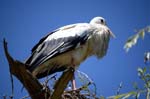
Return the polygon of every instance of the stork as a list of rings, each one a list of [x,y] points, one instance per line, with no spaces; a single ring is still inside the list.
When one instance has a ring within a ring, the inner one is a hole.
[[[57,72],[63,71],[70,67],[72,67],[75,69],[86,59],[91,56],[95,56],[99,59],[106,55],[107,49],[108,49],[109,41],[110,37],[114,37],[114,35],[108,27],[107,27],[105,19],[101,17],[95,17],[88,23],[81,23],[73,24],[61,27],[53,31],[44,37],[32,48],[32,52],[31,56],[27,59],[25,63],[27,68],[33,75],[39,79],[45,77],[54,73]],[[72,83],[72,89],[76,91],[75,81],[74,77],[71,81]]]

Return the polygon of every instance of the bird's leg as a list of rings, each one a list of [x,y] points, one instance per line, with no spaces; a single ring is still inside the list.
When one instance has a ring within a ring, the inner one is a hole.
[[[76,85],[75,78],[75,74],[74,74],[71,80],[72,88],[72,90],[76,90]],[[76,67],[74,63],[74,59],[72,57],[71,61],[73,70],[74,69],[75,71],[75,67]]]
[[[72,90],[76,90],[76,84],[75,79],[75,75],[73,75],[73,77],[71,81],[72,85]]]

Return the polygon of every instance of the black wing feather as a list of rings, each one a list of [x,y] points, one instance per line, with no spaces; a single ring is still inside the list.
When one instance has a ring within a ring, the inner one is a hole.
[[[45,36],[33,47],[31,51],[32,51],[32,54],[35,50],[36,52],[36,50],[39,46],[40,45],[41,45],[46,38],[57,31],[58,30],[51,32],[49,33]]]
[[[44,42],[44,41],[42,37],[42,40],[40,40],[40,44],[39,42],[37,47],[37,44],[36,47],[33,48],[34,50],[32,54],[28,60],[27,59],[26,64],[29,64],[26,66],[28,66],[27,68],[31,71],[33,71],[36,67],[50,59],[68,51],[72,50],[79,44],[81,45],[85,43],[89,36],[88,34],[81,36],[77,36],[77,35],[74,37],[65,38],[61,38],[56,40],[53,40],[49,42]],[[41,50],[37,50],[39,46],[43,46],[39,49]],[[43,41],[42,43],[41,41],[42,41]]]

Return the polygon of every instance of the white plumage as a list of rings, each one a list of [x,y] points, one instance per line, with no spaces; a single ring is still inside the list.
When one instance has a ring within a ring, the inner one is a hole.
[[[58,29],[49,34],[40,40],[38,44],[33,47],[31,56],[26,60],[27,67],[32,73],[32,74],[38,78],[41,78],[53,73],[64,70],[70,66],[74,67],[75,68],[80,65],[80,63],[84,61],[87,57],[94,55],[98,57],[99,58],[101,58],[106,54],[110,37],[110,36],[114,36],[110,29],[107,27],[104,18],[100,17],[95,17],[89,22],[91,23],[79,23],[65,26]]]

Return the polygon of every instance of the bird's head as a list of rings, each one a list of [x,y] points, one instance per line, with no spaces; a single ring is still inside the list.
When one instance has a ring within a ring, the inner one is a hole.
[[[103,25],[103,26],[108,28],[109,30],[109,34],[110,32],[111,37],[116,38],[116,37],[107,26],[106,21],[103,17],[101,17],[97,16],[99,17],[94,17],[90,22],[90,24],[95,25]]]
[[[106,22],[104,18],[102,17],[94,17],[90,22],[90,24],[97,24],[106,25]]]

